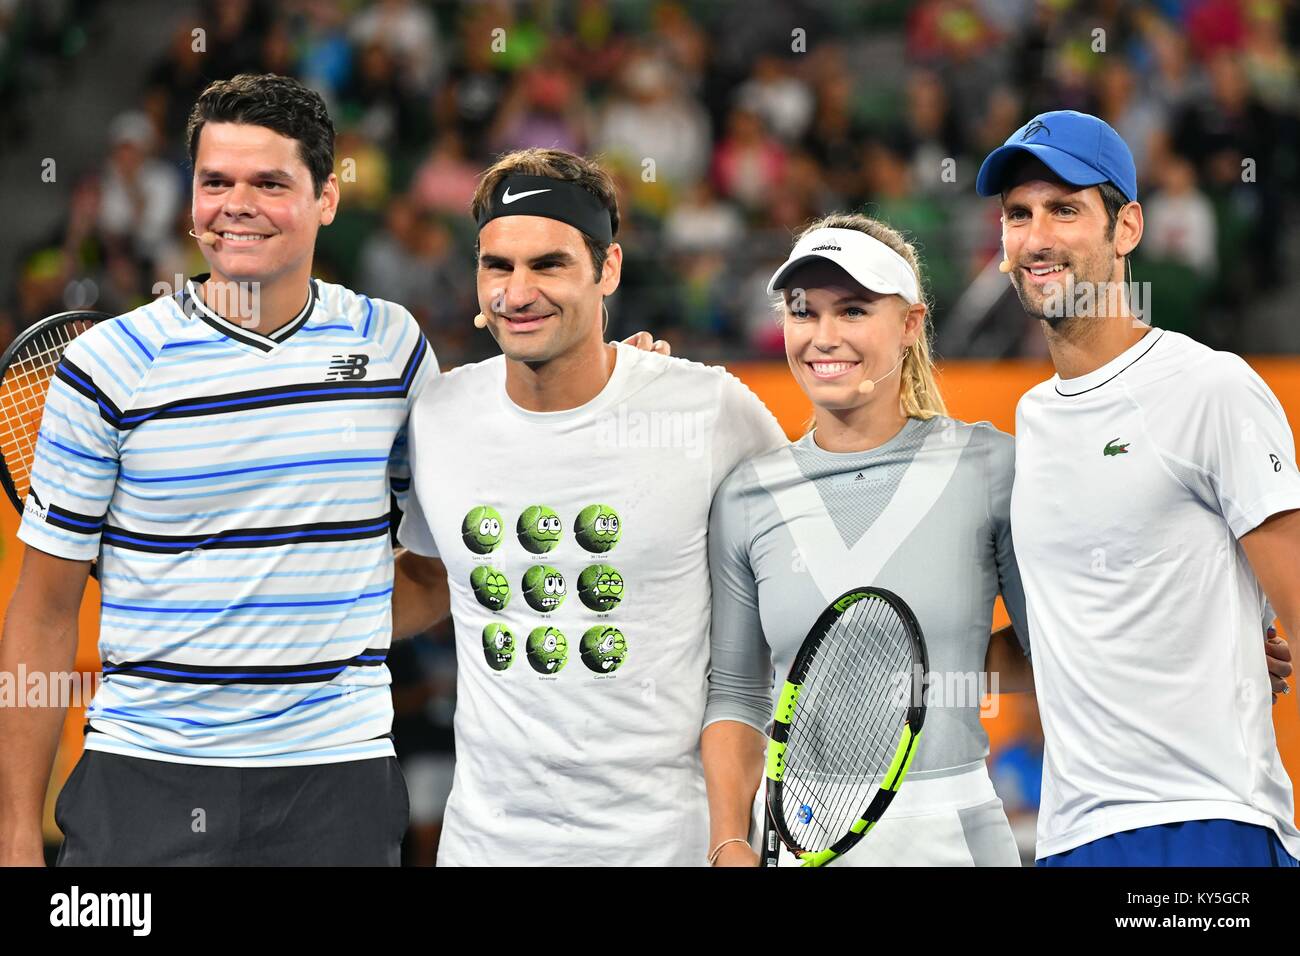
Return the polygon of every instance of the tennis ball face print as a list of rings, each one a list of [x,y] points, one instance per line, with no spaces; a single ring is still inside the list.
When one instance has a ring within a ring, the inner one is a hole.
[[[513,662],[517,647],[514,636],[506,626],[499,623],[489,623],[482,632],[483,649],[488,666],[495,671],[506,671]]]
[[[507,577],[495,568],[490,566],[478,566],[473,569],[470,578],[471,587],[476,598],[481,605],[493,611],[500,611],[508,605],[510,597],[510,587]]]
[[[595,626],[585,632],[580,643],[580,652],[581,660],[588,669],[596,673],[610,673],[618,669],[624,662],[627,652],[627,644],[625,636],[616,628],[608,626]]]
[[[470,509],[462,523],[462,538],[467,547],[476,554],[488,554],[495,550],[501,542],[503,523],[499,512],[490,506],[482,505]]]
[[[526,646],[526,655],[530,665],[537,672],[543,674],[556,674],[563,669],[567,662],[567,641],[564,635],[555,628],[546,626],[533,629],[529,635]]]
[[[578,593],[583,604],[591,610],[599,612],[607,612],[618,605],[623,598],[624,581],[620,573],[610,565],[596,564],[583,569],[578,580]]]
[[[575,536],[580,545],[590,553],[601,554],[608,552],[618,543],[621,532],[621,525],[619,517],[613,509],[605,505],[596,504],[586,507],[579,514],[575,522]]]
[[[523,578],[523,593],[526,601],[533,610],[545,613],[553,611],[563,603],[567,592],[567,587],[563,575],[555,568],[545,565],[538,565],[528,569]]]
[[[541,554],[549,552],[557,546],[562,536],[562,524],[560,519],[552,509],[543,505],[534,505],[527,508],[519,517],[516,530],[521,545],[532,554]]]

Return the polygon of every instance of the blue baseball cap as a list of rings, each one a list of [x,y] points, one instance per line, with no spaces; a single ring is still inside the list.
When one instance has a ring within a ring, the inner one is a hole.
[[[1137,182],[1135,164],[1128,146],[1112,127],[1097,117],[1071,110],[1060,110],[1039,114],[1010,136],[1005,142],[986,157],[977,175],[976,188],[981,197],[1000,195],[1007,170],[1021,152],[1033,155],[1067,183],[1079,186],[1090,186],[1110,182],[1130,201],[1137,201]]]

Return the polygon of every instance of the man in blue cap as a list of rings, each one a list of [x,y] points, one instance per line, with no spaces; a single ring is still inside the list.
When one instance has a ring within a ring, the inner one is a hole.
[[[1264,382],[1237,355],[1214,351],[1176,332],[1151,327],[1134,317],[1123,281],[1125,262],[1142,238],[1143,222],[1131,152],[1114,130],[1098,118],[1071,110],[1037,115],[985,159],[976,182],[980,195],[1002,197],[1004,263],[1024,307],[1041,320],[1057,375],[1027,392],[1016,409],[1017,463],[1011,510],[1013,536],[1026,594],[1036,683],[1046,743],[1037,849],[1039,865],[1295,865],[1300,848],[1291,783],[1278,752],[1269,705],[1270,673],[1289,673],[1285,643],[1261,644],[1257,634],[1278,616],[1293,634],[1300,628],[1300,485],[1292,433],[1282,408]]]

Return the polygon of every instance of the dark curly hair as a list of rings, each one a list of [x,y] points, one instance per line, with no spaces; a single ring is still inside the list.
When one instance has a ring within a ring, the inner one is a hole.
[[[333,170],[335,129],[324,102],[318,94],[295,79],[273,74],[240,74],[230,79],[212,82],[200,95],[191,110],[186,131],[188,152],[191,166],[195,163],[201,130],[207,121],[237,123],[261,126],[297,141],[300,157],[311,173],[315,195],[319,197]]]

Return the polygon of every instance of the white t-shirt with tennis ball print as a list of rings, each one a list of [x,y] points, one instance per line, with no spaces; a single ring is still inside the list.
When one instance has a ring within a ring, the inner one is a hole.
[[[456,735],[457,765],[439,853],[440,865],[699,865],[707,854],[708,812],[698,745],[707,695],[710,607],[707,543],[709,510],[715,489],[738,463],[787,441],[773,417],[752,392],[724,370],[619,345],[612,377],[598,396],[579,408],[553,413],[528,412],[507,398],[503,356],[457,369],[432,382],[412,411],[409,428],[412,486],[398,539],[415,553],[441,557],[447,567],[459,665]]]

